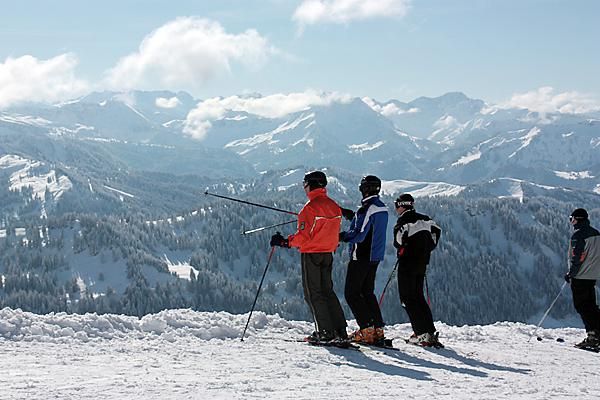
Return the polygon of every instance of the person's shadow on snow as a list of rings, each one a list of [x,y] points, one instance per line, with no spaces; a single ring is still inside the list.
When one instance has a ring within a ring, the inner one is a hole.
[[[440,363],[411,355],[402,351],[385,349],[367,349],[359,351],[354,351],[332,348],[326,348],[333,353],[344,356],[351,366],[381,372],[390,375],[397,375],[420,380],[432,380],[431,375],[425,372],[407,368],[397,364],[384,363],[369,356],[369,352],[384,354],[390,358],[406,364],[424,368],[437,369],[483,378],[488,377],[488,373],[475,368],[525,374],[531,370],[508,367],[485,362],[462,355],[451,349],[446,348],[442,349],[424,349],[440,356],[456,360],[472,368],[461,367]]]
[[[427,372],[406,368],[402,366],[384,363],[378,360],[371,358],[368,353],[361,350],[356,350],[342,349],[334,347],[322,347],[325,349],[336,355],[343,356],[347,362],[345,365],[360,369],[367,369],[365,370],[380,372],[388,375],[401,376],[417,380],[428,381],[432,381],[433,380]]]
[[[423,348],[436,354],[459,361],[466,365],[473,367],[479,368],[483,368],[488,370],[501,371],[524,374],[531,372],[531,369],[526,369],[510,367],[486,362],[474,358],[470,358],[464,355],[458,354],[455,350],[447,348],[439,349],[431,349]]]
[[[404,363],[426,368],[446,370],[451,372],[469,375],[482,378],[487,377],[487,373],[476,369],[459,367],[436,362],[411,355],[400,350],[391,350],[381,349],[372,351],[379,351],[384,353],[391,358],[400,361]]]

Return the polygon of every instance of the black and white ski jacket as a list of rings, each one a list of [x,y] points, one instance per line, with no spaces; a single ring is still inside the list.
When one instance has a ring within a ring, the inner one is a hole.
[[[441,235],[441,229],[429,216],[418,213],[413,209],[409,209],[400,215],[394,228],[394,245],[398,251],[399,269],[406,268],[415,269],[415,272],[424,273],[427,264],[429,263],[431,251],[436,247]]]
[[[571,238],[569,248],[569,275],[574,278],[579,279],[584,279],[595,280],[600,279],[600,232],[591,226],[589,220],[585,220],[577,223],[574,227],[575,231]]]

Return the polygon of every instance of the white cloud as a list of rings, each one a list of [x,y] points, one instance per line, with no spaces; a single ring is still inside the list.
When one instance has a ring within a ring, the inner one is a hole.
[[[218,22],[192,17],[180,17],[162,26],[145,37],[137,51],[119,60],[116,66],[107,72],[107,86],[116,89],[155,89],[159,87],[170,89],[196,89],[209,80],[223,73],[231,72],[232,63],[236,62],[255,69],[262,65],[270,55],[276,52],[258,32],[251,29],[239,34],[229,34]]]
[[[320,23],[348,23],[354,20],[361,20],[375,18],[404,17],[408,11],[410,4],[410,0],[304,0],[293,13],[293,20],[302,25],[310,25]]]
[[[407,113],[416,113],[420,111],[418,108],[414,107],[405,110],[397,106],[396,104],[391,102],[384,105],[381,105],[377,103],[372,99],[368,97],[365,97],[361,100],[376,112],[381,114],[386,117],[390,117],[395,115],[399,115]]]
[[[211,121],[222,119],[228,111],[243,112],[269,118],[277,118],[307,109],[312,106],[328,105],[334,102],[350,102],[351,96],[337,93],[322,93],[314,91],[305,91],[305,92],[285,94],[276,94],[263,97],[245,97],[233,96],[225,98],[213,98],[200,102],[195,109],[188,114],[184,128],[185,133],[199,140],[203,139],[212,125]]]
[[[441,117],[433,124],[433,128],[440,129],[449,129],[460,125],[457,119],[454,117],[450,115],[445,115]]]
[[[36,102],[56,102],[66,100],[81,95],[87,91],[89,86],[86,82],[75,77],[75,68],[79,62],[73,54],[66,53],[46,60],[40,60],[30,55],[14,58],[7,58],[0,66],[0,108],[31,101]]]
[[[600,101],[589,94],[585,94],[574,91],[570,92],[556,93],[552,87],[541,87],[539,89],[519,94],[514,94],[510,100],[497,106],[500,108],[515,108],[526,109],[543,114],[550,113],[580,114],[600,110]]]
[[[155,100],[155,104],[156,106],[161,108],[170,109],[175,108],[181,104],[181,102],[176,96],[174,97],[168,98],[164,98],[160,97]]]

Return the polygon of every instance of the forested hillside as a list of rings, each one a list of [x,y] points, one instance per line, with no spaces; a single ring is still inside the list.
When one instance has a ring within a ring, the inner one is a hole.
[[[249,310],[267,261],[269,237],[276,229],[241,236],[243,230],[284,222],[290,219],[288,215],[202,195],[193,208],[152,220],[142,212],[102,215],[86,213],[66,213],[27,223],[14,221],[5,226],[1,241],[0,270],[1,275],[0,305],[42,313],[53,311],[115,313],[142,315],[168,308],[191,308],[197,310],[222,310],[239,313]],[[488,323],[500,320],[529,321],[538,317],[558,290],[566,267],[566,246],[570,234],[567,216],[576,205],[549,197],[517,198],[473,197],[469,190],[457,196],[417,199],[417,209],[432,216],[443,229],[442,240],[433,255],[428,274],[429,292],[436,318],[452,324]],[[276,249],[257,308],[290,319],[306,319],[310,317],[302,297],[299,256],[296,250]],[[283,191],[272,187],[267,176],[250,185],[214,185],[211,190],[229,189],[234,196],[290,210],[298,210],[305,200],[298,186]],[[383,308],[387,323],[406,321],[405,313],[399,304],[395,278],[386,293]],[[336,290],[342,297],[348,255],[344,244],[336,253],[334,270]],[[394,265],[395,257],[390,235],[386,261],[380,265],[376,293],[380,293]],[[351,191],[346,192],[331,184],[331,193],[343,206],[354,207],[359,197]],[[573,314],[568,296],[564,296],[551,314],[557,320]],[[600,221],[600,204],[588,204],[592,221]],[[176,275],[173,268],[176,263],[190,273]],[[277,228],[284,234],[293,233],[292,224]],[[390,208],[390,234],[396,217]],[[384,196],[386,203],[391,204],[393,197]],[[344,302],[347,318],[352,316]]]

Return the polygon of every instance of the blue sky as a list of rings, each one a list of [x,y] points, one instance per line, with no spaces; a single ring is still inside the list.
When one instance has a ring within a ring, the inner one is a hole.
[[[264,94],[302,92],[309,89],[372,97],[380,101],[395,99],[408,101],[420,96],[438,96],[449,91],[461,91],[472,97],[498,103],[511,101],[515,96],[540,93],[540,87],[550,99],[563,94],[591,103],[600,98],[600,1],[528,0],[253,0],[185,1],[129,0],[94,2],[75,0],[3,1],[0,16],[0,106],[27,100],[27,95],[54,100],[90,90],[161,89],[186,90],[201,98],[257,92]],[[145,39],[149,48],[139,48]]]

